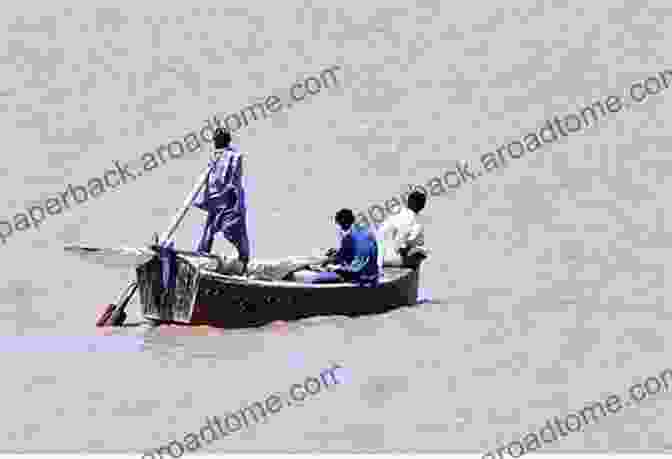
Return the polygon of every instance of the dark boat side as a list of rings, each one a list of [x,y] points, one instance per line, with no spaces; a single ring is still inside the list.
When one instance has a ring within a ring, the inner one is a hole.
[[[254,280],[238,276],[225,275],[202,268],[196,258],[178,256],[176,288],[171,291],[164,291],[161,285],[161,265],[156,257],[138,268],[137,273],[143,314],[146,319],[164,322],[175,322],[193,325],[207,325],[224,328],[240,328],[260,326],[276,320],[291,321],[318,315],[337,315],[356,316],[381,313],[400,307],[414,305],[417,300],[419,281],[419,270],[406,268],[384,268],[384,275],[378,287],[362,287],[352,284],[329,284],[315,285],[289,281],[274,281]]]

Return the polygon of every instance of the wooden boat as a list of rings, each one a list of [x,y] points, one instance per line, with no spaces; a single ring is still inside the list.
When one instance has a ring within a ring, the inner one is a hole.
[[[274,281],[251,279],[247,277],[221,274],[208,268],[203,258],[177,254],[176,288],[168,290],[163,289],[161,281],[161,262],[156,257],[139,266],[136,271],[143,317],[155,323],[170,322],[194,325],[208,325],[224,328],[240,328],[260,326],[276,320],[291,321],[318,315],[338,315],[355,316],[385,312],[399,307],[413,305],[418,301],[419,269],[385,267],[383,276],[379,285],[375,287],[361,287],[351,283],[317,285],[288,280]]]
[[[196,325],[208,325],[224,328],[239,328],[259,326],[277,320],[291,321],[318,315],[338,315],[355,316],[385,312],[397,308],[416,304],[419,284],[419,262],[417,268],[385,267],[379,285],[375,287],[363,287],[348,283],[315,285],[291,278],[292,273],[312,264],[290,260],[276,265],[258,263],[259,270],[253,271],[252,276],[241,276],[226,274],[221,269],[222,259],[214,257],[201,255],[193,252],[176,251],[175,287],[165,290],[162,281],[162,263],[155,250],[172,241],[173,235],[200,191],[205,186],[212,166],[208,166],[200,176],[193,190],[173,219],[169,228],[159,239],[158,234],[149,248],[120,248],[106,249],[78,245],[66,246],[65,250],[89,260],[112,266],[135,266],[137,281],[128,286],[116,304],[109,304],[96,323],[97,326],[120,326],[126,319],[125,309],[135,293],[139,291],[143,317],[154,323],[168,322]]]

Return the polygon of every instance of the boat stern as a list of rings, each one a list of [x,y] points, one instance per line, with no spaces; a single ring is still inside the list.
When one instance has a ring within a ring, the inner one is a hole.
[[[200,272],[198,266],[185,257],[177,255],[177,264],[176,283],[174,289],[167,289],[162,286],[162,278],[161,263],[158,257],[153,258],[145,264],[139,266],[136,271],[143,316],[147,319],[160,321],[184,323],[190,323],[200,279]]]

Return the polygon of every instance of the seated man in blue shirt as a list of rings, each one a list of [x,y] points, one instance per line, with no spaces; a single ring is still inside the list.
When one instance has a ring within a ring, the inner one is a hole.
[[[311,283],[351,282],[366,286],[374,286],[378,283],[379,269],[377,261],[378,251],[375,237],[368,229],[359,229],[354,225],[355,219],[354,213],[349,209],[342,209],[335,215],[335,220],[342,232],[341,248],[331,256],[329,261],[333,263],[327,266],[327,271],[319,273],[312,279]]]

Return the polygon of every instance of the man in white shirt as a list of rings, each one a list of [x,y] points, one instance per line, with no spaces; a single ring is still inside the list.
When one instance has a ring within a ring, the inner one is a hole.
[[[424,247],[424,228],[416,217],[425,207],[427,196],[418,190],[411,192],[407,200],[407,207],[402,208],[400,212],[386,219],[376,233],[378,245],[378,262],[380,273],[384,265],[391,266],[399,266],[418,267],[421,261],[427,257],[427,251]]]

